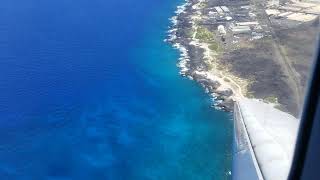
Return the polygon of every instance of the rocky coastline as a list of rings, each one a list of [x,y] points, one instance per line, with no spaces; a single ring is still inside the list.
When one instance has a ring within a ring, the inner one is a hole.
[[[232,112],[234,102],[246,98],[258,100],[272,105],[276,108],[298,117],[301,112],[307,79],[312,63],[312,47],[315,42],[315,37],[318,32],[319,16],[314,14],[314,7],[320,8],[320,4],[314,3],[305,4],[291,1],[279,3],[269,0],[265,1],[261,0],[224,1],[214,0],[186,0],[182,5],[178,6],[174,16],[170,19],[172,23],[168,32],[167,42],[180,51],[180,57],[177,65],[180,69],[181,75],[198,82],[213,99],[213,107]],[[308,5],[309,9],[299,12],[291,12],[290,6],[304,7]],[[295,46],[302,39],[308,46]]]
[[[201,47],[200,43],[195,43],[194,35],[190,34],[190,30],[194,29],[195,18],[194,16],[200,13],[202,0],[186,0],[184,4],[180,6],[178,6],[174,16],[170,19],[172,23],[168,32],[168,36],[165,41],[173,45],[174,48],[178,49],[180,53],[180,57],[177,65],[180,69],[180,74],[186,77],[199,83],[211,97],[213,99],[213,103],[212,107],[229,112],[233,110],[234,102],[235,101],[234,90],[225,82],[221,82],[221,78],[215,78],[209,74],[208,69],[209,68],[205,62],[205,48]]]

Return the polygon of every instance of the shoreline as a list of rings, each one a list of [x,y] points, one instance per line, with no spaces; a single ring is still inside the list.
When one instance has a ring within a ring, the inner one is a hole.
[[[245,97],[242,91],[241,86],[234,81],[231,77],[218,70],[215,63],[215,70],[208,70],[205,63],[205,59],[213,60],[212,54],[216,53],[210,49],[208,44],[200,41],[194,36],[196,36],[194,31],[191,38],[185,37],[184,26],[188,27],[194,30],[198,28],[195,24],[197,19],[201,18],[201,3],[205,2],[205,0],[186,0],[182,5],[178,6],[174,16],[169,19],[172,24],[168,32],[168,37],[164,40],[169,43],[180,52],[180,56],[176,65],[180,68],[180,75],[196,81],[204,88],[206,93],[208,93],[213,100],[213,107],[219,110],[223,110],[229,112],[233,111],[234,102],[239,100]]]
[[[171,22],[166,41],[181,53],[177,64],[181,75],[198,82],[214,100],[214,108],[232,111],[234,102],[247,98],[271,105],[298,118],[302,108],[304,93],[306,85],[301,86],[301,82],[306,82],[312,63],[305,59],[312,59],[310,47],[301,49],[298,54],[294,51],[297,47],[288,42],[299,42],[302,38],[311,45],[314,40],[305,36],[304,31],[314,34],[318,32],[316,27],[319,18],[311,13],[312,9],[300,14],[310,19],[296,17],[299,13],[295,13],[295,20],[290,16],[281,19],[280,15],[289,13],[288,9],[283,10],[281,5],[272,4],[274,1],[268,1],[264,4],[261,0],[237,2],[228,1],[224,2],[201,0],[185,0],[185,2],[178,6],[173,17],[169,18]],[[284,29],[289,32],[293,32],[297,34],[291,37],[289,33],[282,33]],[[287,1],[288,6],[295,2]],[[272,14],[275,10],[279,16]],[[320,5],[312,4],[320,9]],[[296,2],[296,6],[303,6]]]
[[[267,177],[285,179],[290,167],[299,126],[299,119],[302,103],[295,100],[299,99],[294,90],[296,86],[300,87],[295,77],[289,76],[297,69],[291,69],[291,61],[287,67],[287,60],[294,56],[284,55],[282,49],[288,50],[279,42],[287,40],[284,35],[280,36],[274,33],[275,29],[279,33],[283,26],[275,23],[279,21],[278,17],[273,18],[267,14],[268,7],[259,6],[255,4],[240,4],[239,6],[214,2],[207,7],[207,0],[186,0],[184,4],[177,7],[176,14],[170,19],[172,23],[166,41],[171,43],[173,47],[179,50],[180,56],[177,65],[180,69],[180,74],[199,83],[212,98],[214,108],[229,112],[234,112],[234,124],[241,122],[248,137],[246,141],[249,148],[245,150],[255,161],[260,173]],[[289,19],[282,19],[282,21],[292,26],[292,31],[303,32],[303,27],[309,29],[309,24],[316,23],[317,19],[293,21]],[[235,153],[234,157],[239,157],[238,172],[240,175],[247,162]],[[234,131],[235,137],[243,137],[239,131]],[[304,97],[303,93],[297,94]],[[275,177],[276,173],[280,177]],[[303,54],[304,58],[308,56]]]
[[[229,2],[221,3],[213,1],[201,0],[185,0],[184,3],[178,6],[173,17],[169,18],[171,22],[169,28],[167,37],[165,41],[169,43],[181,53],[177,65],[180,70],[180,75],[184,76],[199,83],[211,97],[214,101],[214,107],[221,110],[232,111],[234,102],[247,98],[260,101],[263,103],[270,104],[277,108],[298,118],[301,108],[301,104],[298,100],[304,93],[299,93],[298,97],[296,90],[299,83],[296,77],[291,76],[293,72],[300,70],[293,68],[295,62],[286,62],[291,58],[297,57],[286,55],[287,47],[280,47],[286,40],[286,36],[275,34],[274,31],[280,32],[281,28],[277,23],[278,19],[274,19],[268,15],[269,7],[265,7],[257,6],[249,2],[234,4]],[[301,27],[301,23],[310,29],[308,24],[312,23],[312,20],[300,22],[289,20],[282,20],[293,27],[292,29]],[[218,11],[220,7],[224,8],[223,12]],[[301,54],[307,58],[308,53]],[[303,32],[303,28],[298,32]],[[302,62],[307,66],[307,62]],[[301,82],[305,76],[302,76]],[[279,41],[283,41],[281,45]]]

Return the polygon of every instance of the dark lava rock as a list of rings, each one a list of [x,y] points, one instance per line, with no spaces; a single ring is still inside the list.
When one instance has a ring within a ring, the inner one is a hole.
[[[234,101],[232,99],[228,98],[226,99],[222,102],[221,103],[219,106],[226,111],[232,112],[234,107]]]
[[[231,89],[227,89],[227,90],[215,92],[218,94],[224,96],[231,96],[233,93]]]

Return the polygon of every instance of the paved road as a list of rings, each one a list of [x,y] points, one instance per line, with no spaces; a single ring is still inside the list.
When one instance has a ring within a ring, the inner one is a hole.
[[[275,58],[279,61],[277,61],[281,66],[285,75],[286,75],[288,79],[287,80],[288,84],[292,87],[294,97],[296,102],[297,110],[302,107],[304,96],[300,79],[300,76],[292,65],[292,64],[287,55],[287,53],[285,49],[280,45],[280,41],[277,35],[274,31],[272,27],[272,25],[269,18],[265,11],[265,6],[266,5],[262,4],[266,2],[259,0],[252,0],[252,1],[257,9],[258,12],[260,13],[259,20],[262,24],[266,24],[269,29],[270,32],[272,37],[272,44],[274,51],[275,55],[274,53]]]

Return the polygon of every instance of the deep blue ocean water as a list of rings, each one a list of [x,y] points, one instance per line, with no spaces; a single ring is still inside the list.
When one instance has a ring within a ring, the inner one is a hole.
[[[177,51],[163,41],[170,24],[168,18],[172,16],[177,5],[182,4],[181,0],[68,0],[45,1],[41,0],[2,0],[0,6],[0,180],[18,179],[25,180],[92,180],[127,179],[134,180],[155,179],[174,180],[181,179],[186,180],[227,179],[231,163],[232,124],[230,115],[210,108],[211,101],[198,84],[180,76],[176,63],[179,56]]]

